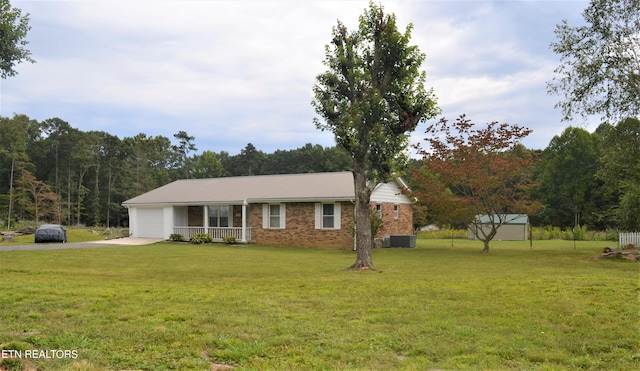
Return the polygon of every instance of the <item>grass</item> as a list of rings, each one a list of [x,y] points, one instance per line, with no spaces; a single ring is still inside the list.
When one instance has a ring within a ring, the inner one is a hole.
[[[356,259],[352,251],[253,246],[201,245],[164,243],[147,246],[70,250],[0,252],[0,342],[5,349],[77,350],[77,359],[27,359],[28,365],[40,369],[99,370],[209,370],[212,364],[232,365],[240,369],[442,369],[627,370],[640,368],[639,322],[640,266],[635,262],[591,259],[602,250],[603,242],[578,242],[574,250],[572,241],[535,241],[532,250],[526,242],[494,242],[490,254],[481,254],[481,241],[419,240],[417,249],[375,249],[374,261],[380,270],[360,272],[342,271]],[[19,369],[14,360],[4,359],[5,368]]]
[[[107,236],[104,228],[94,229],[95,228],[72,227],[65,226],[67,233],[67,238],[69,243],[78,242],[83,242],[100,240],[104,240]],[[34,234],[26,235],[14,236],[12,242],[5,242],[0,237],[0,246],[34,244],[35,238]]]
[[[544,226],[546,227],[533,227],[531,233],[533,240],[556,240],[560,239],[564,240],[595,241],[618,241],[618,232],[614,230],[599,231],[595,230],[588,230],[587,226],[583,226],[575,228],[568,228],[563,230],[558,227]],[[458,229],[440,228],[442,229],[431,231],[422,231],[418,232],[418,238],[429,239],[468,239],[468,231],[465,229]]]

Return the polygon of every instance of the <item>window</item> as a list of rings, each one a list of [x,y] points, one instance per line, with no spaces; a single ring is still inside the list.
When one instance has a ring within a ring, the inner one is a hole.
[[[280,205],[269,205],[269,227],[272,228],[279,228],[280,226]]]
[[[379,218],[382,219],[382,205],[380,204],[376,204],[376,213]]]
[[[286,211],[285,204],[263,204],[263,229],[284,229],[286,222]]]
[[[396,204],[394,206],[394,219],[398,219],[399,217],[399,206],[400,205]]]
[[[334,204],[323,204],[322,207],[322,228],[334,228]]]
[[[209,206],[209,227],[230,227],[229,210],[229,206]]]
[[[341,203],[328,203],[324,204],[318,203],[315,206],[315,229],[340,229]]]

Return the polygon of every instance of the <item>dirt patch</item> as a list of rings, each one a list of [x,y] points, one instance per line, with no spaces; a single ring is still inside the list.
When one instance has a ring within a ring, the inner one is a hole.
[[[230,370],[234,369],[234,367],[230,365],[220,364],[215,363],[211,360],[206,351],[204,351],[200,354],[202,358],[209,363],[211,371],[217,371]]]

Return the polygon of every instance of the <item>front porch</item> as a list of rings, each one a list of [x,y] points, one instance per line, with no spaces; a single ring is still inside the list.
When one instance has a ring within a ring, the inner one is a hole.
[[[222,242],[225,237],[234,237],[239,242],[246,242],[251,240],[251,228],[249,227],[244,228],[245,233],[243,234],[243,227],[207,227],[177,226],[173,226],[173,233],[182,235],[185,240],[190,240],[193,235],[200,234],[208,234],[215,242]]]
[[[239,242],[245,243],[252,240],[251,229],[249,226],[247,212],[248,204],[245,202],[239,205],[227,204],[193,205],[185,206],[174,206],[173,211],[174,215],[173,222],[173,233],[182,235],[184,240],[190,240],[194,235],[201,234],[207,234],[215,241],[222,241],[228,237],[233,237]]]

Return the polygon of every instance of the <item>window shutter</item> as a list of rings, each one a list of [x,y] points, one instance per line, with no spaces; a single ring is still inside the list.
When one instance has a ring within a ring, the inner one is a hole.
[[[286,227],[286,204],[282,203],[284,204],[280,204],[280,227],[281,229],[285,229]]]
[[[263,204],[262,223],[262,228],[264,229],[268,229],[269,227],[269,204]]]
[[[334,229],[340,229],[341,227],[341,205],[340,203],[336,203],[334,206]]]
[[[315,229],[321,229],[322,227],[322,204],[320,203],[316,203],[315,206]]]

